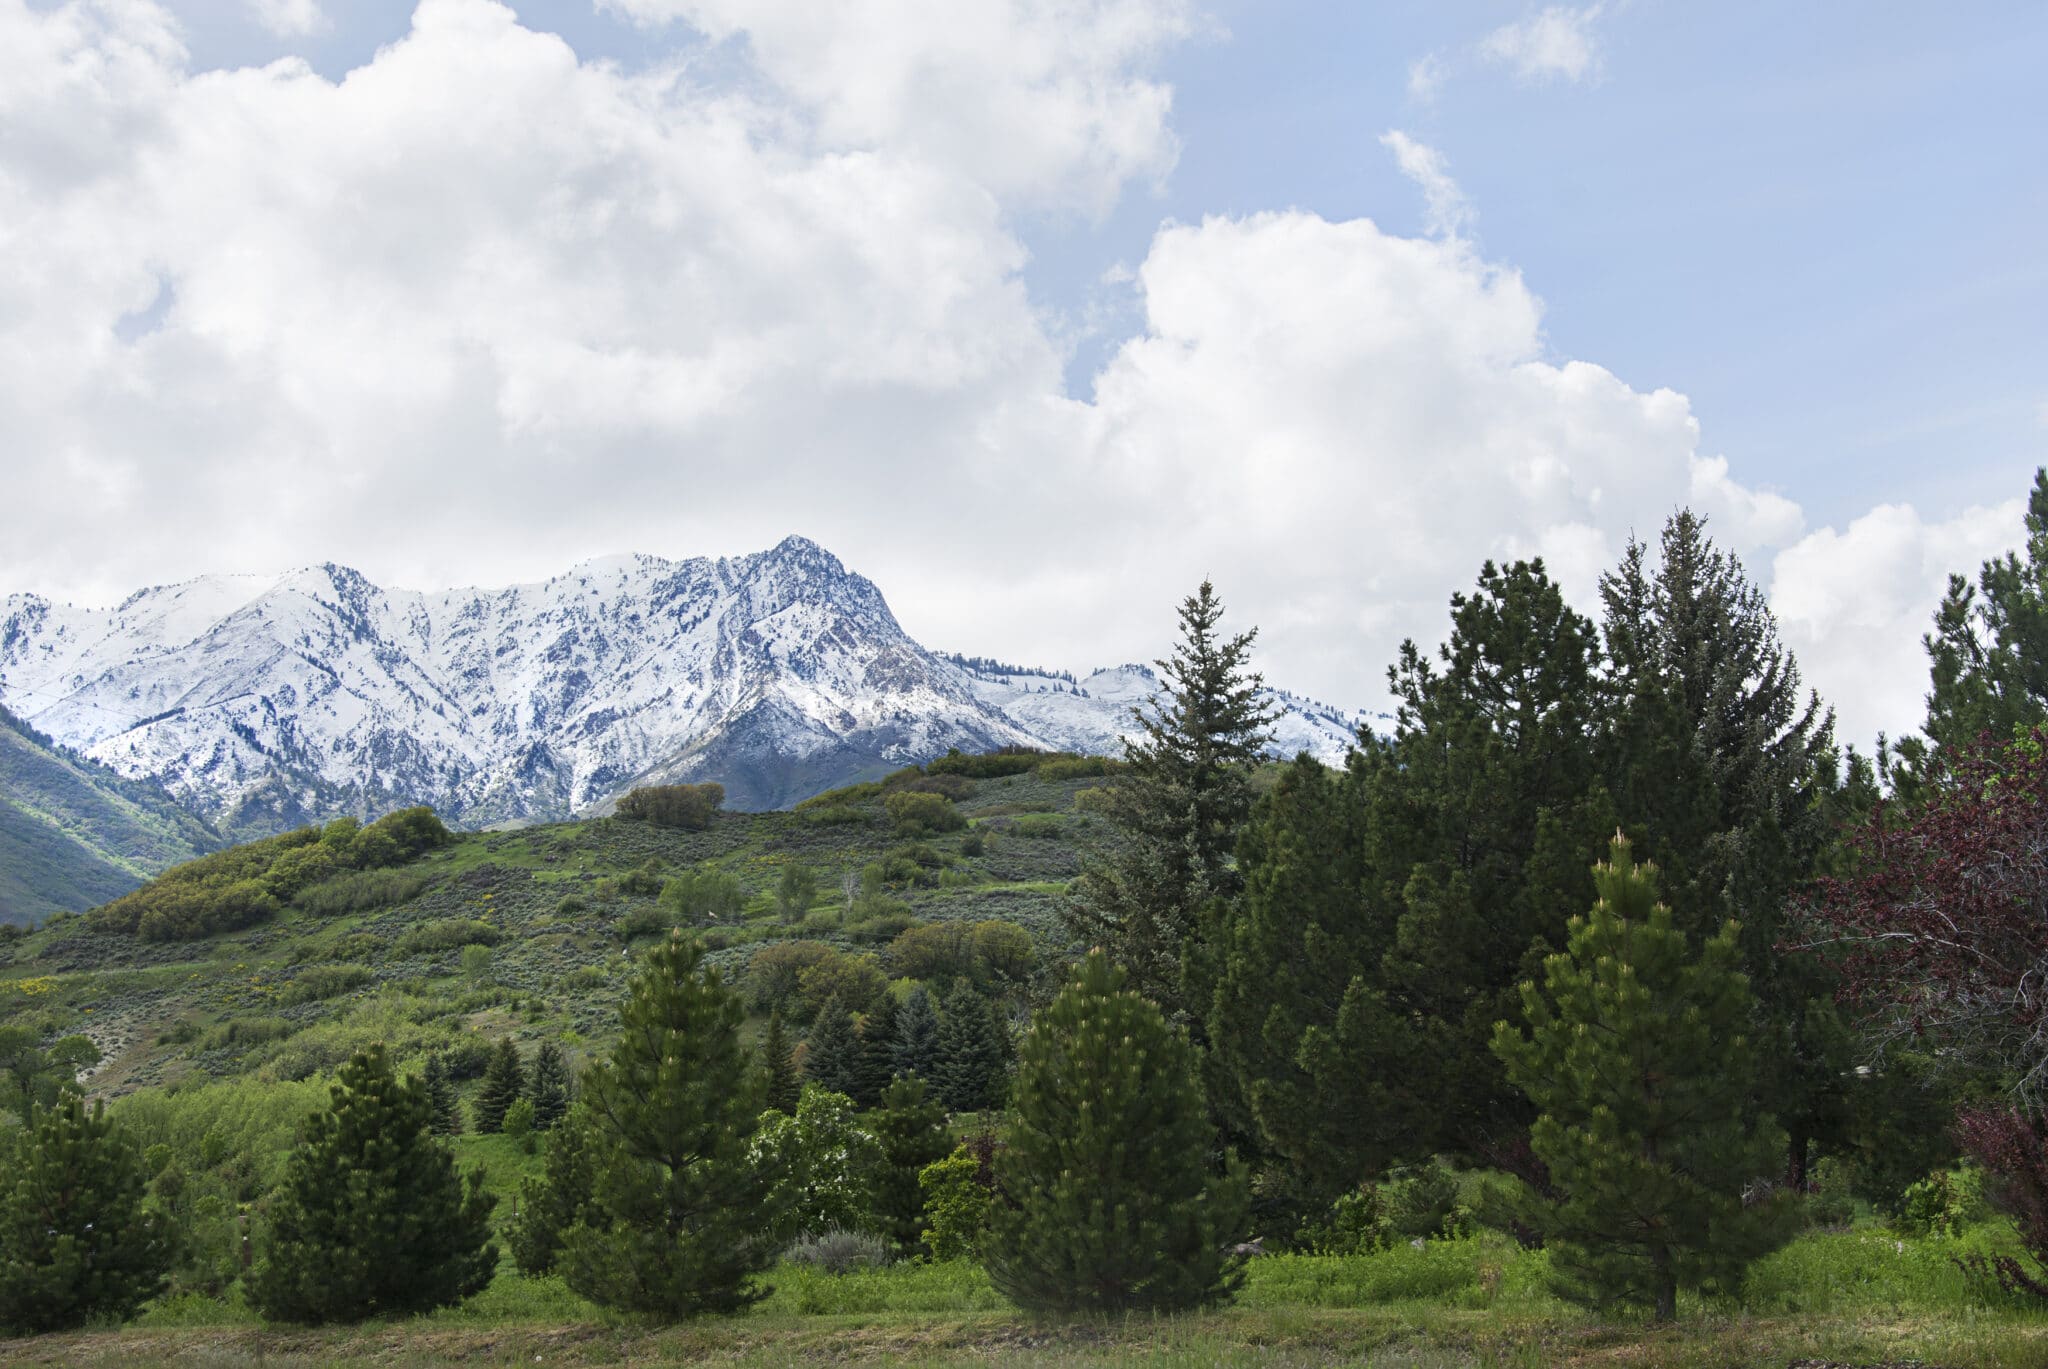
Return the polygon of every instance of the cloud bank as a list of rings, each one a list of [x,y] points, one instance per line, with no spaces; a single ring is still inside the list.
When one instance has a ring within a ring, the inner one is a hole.
[[[1772,588],[1790,640],[1854,737],[1918,721],[1917,639],[1942,577],[2017,539],[2016,507],[1933,518],[1885,507],[1837,533],[1705,450],[1689,402],[1549,349],[1535,290],[1459,235],[1470,209],[1435,152],[1398,134],[1388,147],[1428,193],[1438,232],[1422,240],[1295,210],[1162,225],[1136,275],[1143,320],[1076,398],[1063,389],[1061,344],[1024,286],[1020,215],[1094,213],[1173,166],[1171,97],[1156,64],[1195,24],[1177,0],[998,0],[967,7],[887,0],[837,7],[724,0],[611,0],[636,22],[688,26],[740,56],[740,79],[684,57],[639,73],[590,62],[488,0],[423,0],[407,36],[337,82],[291,60],[252,70],[193,72],[171,19],[146,0],[0,6],[0,414],[10,494],[0,585],[98,601],[193,573],[343,560],[384,582],[426,587],[538,578],[589,554],[730,554],[806,532],[879,581],[911,631],[933,645],[1085,668],[1163,648],[1176,599],[1211,574],[1241,623],[1257,623],[1270,677],[1345,704],[1373,704],[1402,637],[1433,641],[1482,559],[1542,554],[1582,606],[1631,533],[1647,537],[1688,501]]]

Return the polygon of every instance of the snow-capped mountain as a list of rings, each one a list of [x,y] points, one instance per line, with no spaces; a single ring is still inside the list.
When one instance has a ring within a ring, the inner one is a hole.
[[[1050,674],[977,670],[926,650],[903,632],[877,588],[811,541],[793,536],[766,553],[713,561],[631,556],[593,560],[540,584],[424,593],[381,588],[332,563],[276,577],[216,576],[140,591],[112,609],[78,608],[23,594],[0,601],[0,701],[47,735],[131,776],[154,775],[186,804],[243,836],[323,816],[427,801],[464,826],[593,812],[634,783],[717,778],[734,807],[772,807],[944,752],[1021,745],[1099,752],[1114,750],[1131,706],[1157,686],[1144,667],[1120,667],[1076,681]],[[1339,756],[1360,719],[1279,694],[1286,712],[1275,749]]]

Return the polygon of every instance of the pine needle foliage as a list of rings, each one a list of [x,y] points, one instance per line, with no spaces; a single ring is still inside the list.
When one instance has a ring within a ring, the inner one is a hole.
[[[933,1082],[939,1100],[952,1111],[978,1111],[999,1106],[1005,1096],[1011,1048],[1006,1028],[998,1020],[991,1004],[964,979],[957,981],[945,1002],[945,1012],[940,1024]]]
[[[247,1283],[249,1299],[268,1319],[302,1323],[349,1322],[376,1316],[407,1316],[458,1303],[485,1288],[495,1271],[499,1251],[490,1241],[490,1215],[496,1200],[484,1191],[481,1170],[459,1176],[451,1152],[429,1132],[433,1114],[425,1087],[418,1078],[397,1079],[381,1043],[355,1055],[340,1071],[329,1108],[311,1115],[272,1204],[257,1263]]]
[[[533,1125],[538,1130],[547,1131],[558,1125],[567,1112],[571,1102],[571,1078],[559,1045],[546,1041],[539,1047],[534,1060],[527,1095],[533,1105]]]
[[[806,1082],[829,1092],[851,1096],[857,1087],[861,1055],[861,1044],[843,999],[835,991],[822,1004],[807,1039],[803,1073]]]
[[[883,1093],[879,1106],[865,1117],[869,1129],[882,1146],[883,1160],[874,1185],[875,1226],[894,1242],[899,1253],[907,1255],[917,1252],[925,1223],[925,1203],[918,1176],[925,1168],[946,1158],[954,1148],[943,1107],[929,1097],[924,1081],[913,1076],[897,1076]]]
[[[548,1133],[543,1173],[529,1178],[520,1187],[517,1216],[507,1231],[508,1246],[521,1272],[533,1278],[554,1272],[566,1232],[590,1218],[595,1191],[598,1151],[592,1121],[585,1109],[572,1106],[561,1122]]]
[[[928,1081],[934,1079],[939,1050],[939,1019],[929,991],[921,984],[911,990],[898,1014],[893,1055],[894,1073],[905,1075],[916,1075]]]
[[[795,1062],[793,1048],[782,1019],[780,1008],[772,1009],[762,1043],[762,1049],[766,1088],[764,1101],[767,1108],[793,1115],[800,1095],[802,1081]]]
[[[669,1319],[742,1309],[767,1294],[754,1280],[775,1258],[767,1179],[748,1162],[749,1145],[761,1110],[763,1079],[739,1041],[745,1010],[741,999],[703,959],[703,945],[678,935],[649,954],[622,1010],[620,1038],[610,1058],[585,1075],[582,1101],[592,1116],[597,1178],[587,1218],[566,1233],[558,1263],[570,1288],[602,1305]]]
[[[1197,1079],[1195,1055],[1183,1032],[1170,1028],[1159,1008],[1127,986],[1127,976],[1099,949],[1083,960],[1068,985],[1036,1019],[1022,1042],[1013,1127],[996,1163],[996,1182],[1008,1201],[997,1203],[985,1254],[996,1288],[1026,1310],[1045,1315],[1184,1310],[1222,1302],[1233,1295],[1243,1280],[1242,1260],[1226,1250],[1243,1235],[1248,1189],[1240,1166],[1219,1177],[1209,1169],[1215,1136]]]
[[[445,1058],[438,1053],[428,1057],[422,1081],[430,1107],[430,1131],[439,1136],[460,1135],[464,1128],[459,1101]]]
[[[525,1095],[525,1076],[516,1044],[506,1037],[495,1048],[480,1088],[473,1102],[476,1130],[484,1135],[502,1132],[505,1114],[514,1102]]]
[[[51,1108],[31,1104],[23,1127],[0,1133],[0,1326],[15,1332],[36,1333],[79,1327],[94,1319],[126,1319],[161,1287],[173,1255],[171,1231],[143,1205],[146,1181],[141,1160],[99,1103],[89,1112],[75,1093],[60,1097]]]
[[[1120,839],[1108,855],[1088,865],[1064,916],[1075,936],[1104,948],[1130,972],[1133,985],[1180,1021],[1207,1005],[1187,1002],[1182,965],[1211,900],[1233,898],[1241,887],[1233,859],[1238,836],[1252,805],[1251,772],[1265,752],[1275,714],[1258,696],[1263,679],[1247,665],[1256,630],[1229,637],[1222,635],[1223,603],[1207,580],[1179,606],[1181,639],[1170,658],[1155,662],[1162,674],[1161,690],[1132,716],[1136,729],[1126,746],[1126,767],[1108,790],[1103,812]]]
[[[1546,1238],[1561,1295],[1599,1307],[1629,1302],[1651,1306],[1660,1321],[1673,1317],[1680,1288],[1733,1288],[1747,1264],[1789,1238],[1794,1197],[1770,1186],[1785,1139],[1773,1119],[1752,1112],[1755,1000],[1740,969],[1739,929],[1731,922],[1695,954],[1657,895],[1655,866],[1634,864],[1627,839],[1615,837],[1608,862],[1594,868],[1598,900],[1589,916],[1571,921],[1567,952],[1545,960],[1543,985],[1522,987],[1526,1032],[1500,1022],[1493,1041],[1510,1077],[1538,1109],[1530,1146],[1548,1170],[1555,1200],[1528,1199],[1524,1217]]]

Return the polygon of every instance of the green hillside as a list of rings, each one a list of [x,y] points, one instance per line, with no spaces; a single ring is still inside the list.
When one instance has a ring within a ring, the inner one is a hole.
[[[128,780],[103,767],[63,750],[0,708],[0,923],[31,924],[57,912],[82,910],[118,896],[165,869],[223,844],[210,827],[180,807],[155,785]]]
[[[915,928],[996,921],[1025,929],[1029,950],[982,989],[1022,1010],[1052,953],[1066,950],[1056,908],[1088,845],[1104,834],[1086,791],[1103,783],[1100,761],[1056,762],[1023,773],[979,779],[906,772],[889,785],[862,785],[791,812],[713,814],[705,830],[682,830],[622,816],[503,832],[454,834],[450,844],[394,869],[344,873],[304,889],[252,925],[191,940],[157,940],[105,927],[114,910],[54,919],[40,930],[0,940],[0,1024],[32,1014],[43,1029],[87,1032],[108,1057],[91,1081],[96,1091],[117,1095],[151,1084],[246,1075],[279,1082],[326,1073],[369,1040],[386,1040],[401,1060],[498,1037],[563,1041],[574,1056],[587,1056],[612,1030],[619,1000],[638,954],[678,924],[702,936],[729,977],[744,978],[757,950],[800,943],[798,957],[830,951],[862,981],[919,978],[946,986],[945,938]],[[965,826],[949,832],[911,831],[889,798],[915,784],[958,796],[923,795]],[[711,914],[679,910],[681,885],[737,885],[737,910]],[[778,905],[777,892],[790,866],[809,872],[817,894],[808,910]],[[263,856],[261,842],[210,857],[198,870]],[[216,883],[246,878],[247,870],[228,870]]]

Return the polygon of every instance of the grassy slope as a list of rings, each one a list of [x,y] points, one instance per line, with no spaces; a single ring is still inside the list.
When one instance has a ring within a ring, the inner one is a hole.
[[[155,873],[220,845],[212,831],[154,787],[131,781],[50,745],[0,709],[0,922],[29,923],[59,911],[85,909],[124,893]]]
[[[736,977],[760,943],[791,935],[823,940],[854,952],[882,949],[834,927],[792,927],[776,916],[771,891],[785,863],[805,864],[819,875],[818,916],[829,918],[842,902],[840,878],[902,842],[870,801],[864,824],[819,826],[794,813],[720,814],[707,832],[679,832],[613,818],[504,833],[471,833],[410,867],[430,878],[428,889],[400,907],[325,919],[290,909],[274,922],[198,942],[158,944],[91,931],[81,919],[62,919],[0,950],[0,1021],[28,1010],[92,1034],[111,1058],[92,1082],[109,1095],[195,1073],[293,1079],[333,1067],[355,1046],[383,1038],[405,1060],[462,1032],[564,1041],[573,1057],[602,1047],[635,958],[651,941],[623,936],[622,923],[657,906],[651,898],[598,899],[597,882],[656,859],[673,872],[704,863],[738,876],[750,896],[746,912],[728,925],[703,924],[715,963]],[[1055,915],[1062,887],[1078,872],[1083,849],[1101,834],[1100,821],[1073,810],[1074,794],[1099,779],[1047,783],[1021,776],[985,781],[960,805],[986,839],[984,855],[961,855],[962,833],[927,840],[950,861],[943,886],[897,891],[919,920],[1002,918],[1027,927],[1045,948],[1065,945]],[[399,940],[415,928],[456,919],[482,919],[502,935],[485,973],[465,974],[458,950],[401,954]],[[373,982],[325,1002],[292,1002],[296,978],[312,966],[360,964]],[[1046,809],[1059,813],[1057,834],[1025,837],[1010,830],[1017,816]],[[275,1039],[225,1039],[252,1022]],[[587,901],[587,911],[562,913],[557,906],[572,893]],[[35,980],[38,993],[22,993],[21,980]]]

